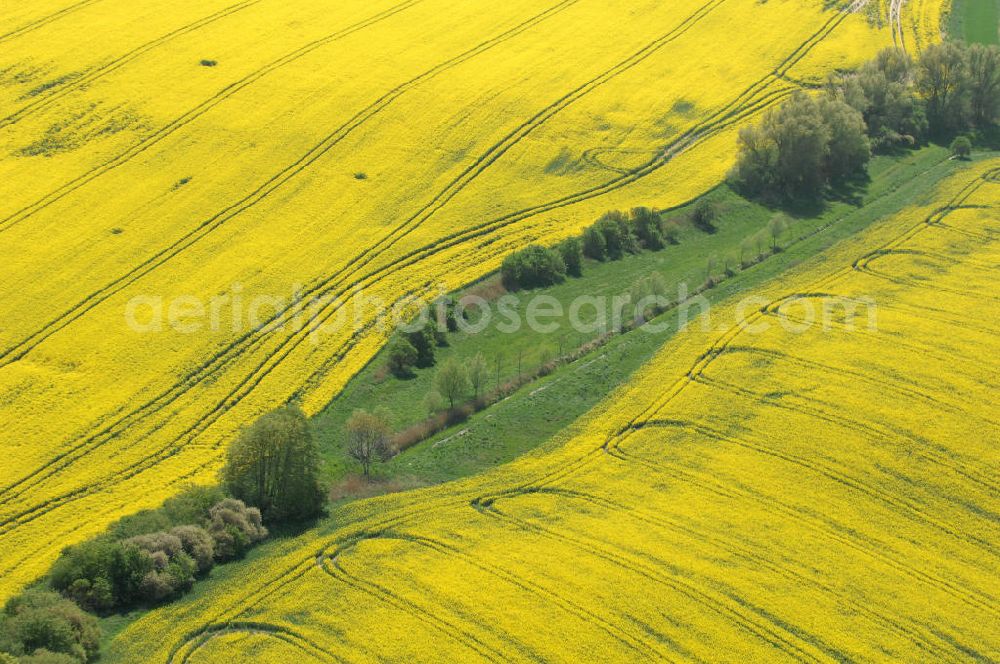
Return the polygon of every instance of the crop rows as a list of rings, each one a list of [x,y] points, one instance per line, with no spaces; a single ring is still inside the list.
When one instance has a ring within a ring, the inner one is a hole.
[[[376,500],[369,516],[254,567],[261,581],[248,589],[242,577],[214,590],[177,628],[170,609],[148,617],[119,639],[123,650],[147,643],[151,633],[173,645],[148,650],[172,662],[200,637],[197,614],[216,630],[239,624],[250,607],[303,639],[321,639],[324,631],[337,630],[343,643],[368,648],[359,659],[420,657],[437,645],[453,655],[493,661],[542,659],[578,646],[599,657],[677,660],[746,657],[823,661],[883,657],[945,661],[994,656],[1000,646],[990,628],[1000,614],[1000,603],[991,584],[1000,566],[991,514],[1000,507],[995,474],[995,391],[965,381],[977,371],[951,369],[957,358],[950,347],[926,354],[927,341],[890,330],[850,329],[842,325],[795,336],[779,329],[753,334],[748,325],[777,317],[789,304],[825,293],[844,298],[870,295],[897,315],[918,323],[920,312],[900,304],[914,297],[939,310],[959,312],[976,300],[982,319],[995,325],[969,334],[995,334],[997,302],[990,295],[936,290],[936,280],[960,278],[991,263],[996,242],[983,232],[995,211],[997,162],[958,173],[929,208],[909,209],[767,291],[768,301],[745,323],[719,330],[689,329],[669,345],[635,382],[596,411],[578,437],[537,457],[449,487]],[[859,268],[872,252],[921,252],[930,247],[942,260],[924,278],[887,281]],[[407,643],[369,638],[382,614],[409,626]],[[964,210],[963,226],[970,234],[942,249],[936,245],[951,214]],[[912,435],[906,426],[933,414],[937,426]],[[313,617],[292,627],[287,617],[305,610]],[[503,617],[497,618],[492,599],[503,595]],[[983,375],[997,372],[995,359],[984,360]],[[545,629],[554,614],[563,629]],[[574,644],[552,637],[573,632]]]

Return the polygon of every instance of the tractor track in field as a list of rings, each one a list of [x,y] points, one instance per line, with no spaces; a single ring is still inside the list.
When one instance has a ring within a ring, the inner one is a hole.
[[[629,433],[640,428],[668,405],[690,385],[695,383],[698,376],[737,339],[753,320],[749,320],[730,327],[696,360],[686,373],[665,390],[661,397],[650,402],[625,425],[609,435],[605,443],[566,463],[561,467],[503,491],[485,494],[472,500],[473,507],[492,504],[496,499],[553,485],[570,477],[600,460],[603,452],[614,455],[614,450]],[[985,601],[960,589],[954,584],[884,555],[881,551],[858,546],[848,538],[839,538],[841,542],[891,564],[913,578],[932,584],[974,606],[995,613],[999,613],[993,600]],[[939,216],[944,216],[953,206],[961,204],[983,184],[1000,174],[999,168],[971,180],[945,205],[883,245],[881,249],[887,249],[901,244],[932,225]],[[815,281],[810,287],[818,289],[852,273],[855,269],[853,265],[835,271]],[[770,307],[778,306],[789,297],[784,295],[773,300]],[[762,310],[755,313],[751,318],[766,315]],[[724,490],[722,495],[733,496]]]
[[[680,533],[694,543],[708,545],[779,575],[801,587],[807,585],[815,587],[827,595],[836,598],[873,622],[917,643],[923,643],[922,648],[934,651],[938,656],[947,655],[934,641],[944,642],[938,635],[930,634],[920,625],[915,625],[915,629],[874,610],[866,604],[858,601],[839,589],[825,582],[817,575],[810,575],[755,552],[738,540],[723,538],[685,524],[678,520],[654,513],[601,496],[569,489],[554,489],[533,494],[553,495],[573,500],[581,500],[613,512],[625,513],[640,522],[668,532]],[[659,560],[656,556],[647,553],[652,559]],[[670,561],[663,561],[666,566]]]
[[[894,45],[901,50],[906,51],[906,46],[902,20],[902,8],[905,0],[890,0],[889,18],[890,26],[893,36]]]
[[[502,34],[442,63],[392,90],[328,136],[305,155],[270,179],[252,193],[204,221],[192,231],[136,266],[127,273],[109,283],[25,338],[0,352],[0,368],[20,359],[50,336],[84,315],[92,309],[175,257],[233,218],[252,207],[302,172],[350,134],[356,128],[387,107],[397,98],[414,87],[517,35],[573,4],[579,0],[564,0],[546,11]],[[350,277],[422,224],[525,136],[571,103],[588,94],[605,82],[630,69],[667,43],[678,37],[706,14],[726,0],[710,0],[672,30],[633,55],[544,109],[490,148],[423,207],[366,250],[345,263],[343,267],[324,279],[328,282]],[[318,287],[314,281],[302,294],[311,297]]]
[[[808,371],[817,371],[841,377],[853,381],[860,381],[881,389],[887,389],[902,397],[906,397],[920,401],[930,406],[948,411],[964,418],[977,419],[990,426],[1000,428],[1000,421],[995,421],[951,402],[944,401],[939,397],[923,390],[920,384],[900,376],[891,376],[879,373],[879,379],[860,371],[828,364],[788,354],[777,350],[755,346],[730,346],[724,353],[731,355],[738,353],[762,356],[796,365]]]
[[[882,258],[907,253],[894,250],[871,252],[856,263],[857,270],[870,276],[901,285],[912,287],[920,287],[921,283],[915,280],[901,277],[877,270],[871,267],[872,263]],[[935,285],[935,289],[940,292],[944,292],[961,297],[966,297],[979,300],[986,299],[1000,301],[1000,297],[986,294],[976,294],[956,289]],[[983,240],[987,238],[977,238]]]
[[[894,346],[945,362],[951,362],[953,366],[946,369],[958,375],[974,381],[980,385],[992,389],[993,385],[970,373],[981,368],[981,364],[972,359],[942,352],[939,348],[930,343],[914,343],[901,333],[881,331],[877,332],[853,325],[849,326],[834,320],[828,323],[831,328],[838,327],[849,333],[866,337],[874,343],[890,343]],[[799,317],[782,312],[781,317],[788,321],[805,325],[814,323],[804,317]],[[956,365],[963,365],[970,371],[963,373]],[[766,315],[777,316],[769,311]]]
[[[714,439],[717,433],[703,425],[677,420],[649,419],[620,434],[605,450],[608,455],[620,461],[643,466],[732,501],[749,501],[786,516],[805,526],[825,539],[833,541],[888,567],[916,581],[936,588],[978,610],[1000,616],[1000,605],[995,598],[980,592],[972,592],[962,585],[908,563],[902,557],[893,557],[893,547],[887,542],[874,539],[843,525],[823,514],[807,510],[782,500],[762,494],[750,488],[728,481],[724,483],[717,479],[628,452],[622,445],[632,433],[649,428],[673,428],[688,431]],[[721,441],[728,442],[728,436]]]
[[[353,542],[326,555],[320,554],[316,556],[316,565],[332,578],[357,591],[370,596],[417,619],[443,635],[487,660],[497,662],[506,662],[510,660],[507,654],[485,642],[481,637],[468,631],[457,624],[379,584],[348,573],[340,563],[339,557],[348,548],[355,546],[358,542]]]
[[[389,531],[375,531],[354,540],[390,537],[407,541],[427,548],[448,557],[458,559],[527,593],[553,603],[563,610],[588,624],[595,625],[622,645],[645,657],[653,656],[664,658],[663,654],[651,646],[639,635],[633,635],[596,613],[551,590],[524,577],[470,555],[451,545],[423,536],[396,534]],[[316,558],[317,565],[327,571],[326,566],[336,559],[342,549],[338,549],[332,554],[320,553]],[[527,658],[539,662],[542,658],[537,655]],[[455,508],[461,508],[462,503],[455,503]]]
[[[127,163],[232,96],[267,75],[326,45],[340,40],[366,28],[379,23],[425,0],[405,0],[398,4],[292,51],[226,86],[214,95],[157,130],[123,152],[73,179],[43,197],[0,220],[0,233],[5,232],[99,177]]]
[[[252,208],[299,175],[365,123],[383,111],[408,91],[522,33],[568,8],[580,0],[564,0],[505,32],[433,67],[391,90],[353,116],[350,120],[325,137],[305,154],[270,178],[252,192],[202,222],[194,229],[138,264],[126,273],[103,286],[31,334],[0,352],[0,368],[19,360],[49,337],[83,316],[105,301],[171,260],[234,218]]]
[[[246,333],[242,337],[220,352],[198,370],[191,373],[172,389],[149,402],[138,411],[133,413],[129,419],[134,421],[138,417],[144,418],[150,415],[152,411],[159,410],[164,405],[173,401],[182,393],[195,384],[216,373],[265,338],[267,332],[293,313],[290,307],[279,312],[259,330]],[[344,280],[336,281],[337,277],[346,274],[351,267],[360,268],[375,257],[370,257],[363,263],[358,264],[365,259],[367,255],[380,247],[376,244],[344,267],[318,284],[314,284],[303,291],[303,297],[326,297],[338,285],[342,284]],[[298,333],[282,344],[283,349],[291,339],[296,346],[318,327],[318,323],[311,321]],[[0,505],[9,501],[8,494],[26,481],[36,477],[44,468],[29,476],[21,479],[17,484],[7,486],[0,490]],[[500,155],[494,154],[499,150],[505,150],[506,143],[502,142],[495,146],[476,162],[476,164],[491,163]],[[122,428],[122,421],[111,425],[96,435],[108,437]],[[367,277],[369,280],[380,275],[394,271],[399,267],[398,263],[393,263]],[[270,357],[253,372],[244,385],[263,369],[274,356]],[[357,286],[366,284],[357,281],[343,287],[339,294],[342,294]],[[415,259],[410,261],[408,265],[426,256],[414,251],[410,256]],[[72,445],[70,451],[63,458],[79,450],[82,445]],[[407,230],[405,222],[393,232],[401,230],[413,231],[412,227]],[[295,347],[291,347],[281,356],[283,360]],[[430,208],[426,205],[421,212],[410,219],[414,219]],[[4,520],[0,520],[0,528],[7,524]],[[519,131],[515,130],[509,137],[518,135]],[[319,286],[326,286],[327,290],[319,291]],[[254,384],[255,385],[264,377],[260,375]],[[535,115],[536,122],[542,115]],[[476,237],[480,233],[474,233],[471,237]],[[430,245],[426,248],[434,249],[434,245]],[[333,287],[328,286],[332,281]],[[83,441],[85,445],[90,441]],[[721,0],[713,0],[714,3]]]
[[[501,511],[494,501],[488,504],[480,504],[477,508],[481,514],[582,551],[641,577],[652,583],[668,588],[727,620],[742,630],[798,660],[822,661],[808,649],[815,648],[827,655],[843,661],[834,650],[817,639],[786,624],[780,624],[747,600],[724,591],[702,589],[679,574],[672,575],[634,555],[626,555],[620,545],[615,546],[599,538],[564,532],[554,527],[531,522]]]
[[[684,426],[688,424],[651,419],[663,407],[655,402],[649,404],[625,426],[612,435],[601,448],[589,452],[557,470],[543,475],[533,482],[479,496],[471,501],[471,505],[481,511],[490,508],[497,499],[543,490],[545,485],[569,476],[595,460],[594,455],[603,452],[619,459],[649,464],[672,473],[680,472],[682,481],[694,482],[730,499],[748,498],[761,503],[766,507],[800,520],[805,516],[811,516],[806,523],[823,534],[919,582],[933,586],[975,608],[996,614],[1000,613],[993,598],[983,597],[947,579],[906,563],[892,556],[890,547],[884,543],[871,541],[858,541],[858,534],[848,530],[821,514],[810,515],[800,509],[756,493],[736,492],[731,484],[723,484],[711,478],[703,478],[665,464],[653,462],[629,455],[621,449],[621,444],[630,433],[651,426]],[[723,352],[740,350],[732,344],[739,331],[729,330],[712,349],[702,354],[688,375],[695,375]],[[245,602],[253,603],[261,591],[271,593],[302,575],[311,559],[297,564],[245,598]],[[383,522],[396,525],[443,508],[447,503],[442,501]],[[984,181],[991,181],[991,174],[986,174],[967,185],[953,200],[969,195]],[[661,402],[668,403],[686,383],[681,379]],[[903,233],[900,237],[912,236],[914,231],[918,232],[930,222],[925,220]],[[839,277],[846,273],[841,269],[820,282]],[[714,350],[720,343],[724,344],[723,350]]]
[[[57,100],[82,87],[87,86],[122,67],[147,52],[170,41],[175,38],[197,30],[261,2],[263,0],[244,0],[187,25],[176,29],[129,51],[63,85],[54,88],[51,93],[37,98],[11,114],[0,119],[0,130],[23,119],[43,110]]]
[[[42,18],[36,20],[21,27],[7,33],[0,35],[0,43],[18,37],[42,27],[67,15],[103,0],[83,0]]]
[[[922,319],[940,324],[956,330],[988,335],[988,340],[978,342],[984,347],[992,345],[996,348],[999,341],[996,336],[998,331],[995,327],[990,327],[978,322],[974,322],[957,318],[955,313],[929,305],[905,303],[899,303],[892,305],[882,305],[879,310]],[[922,283],[920,280],[899,279],[899,284],[919,289]],[[946,289],[936,286],[934,292],[948,292],[956,297],[965,296],[953,289]],[[864,270],[865,274],[885,278],[891,277],[881,272]],[[985,296],[978,299],[995,300],[995,298]]]
[[[321,661],[332,662],[346,662],[315,641],[311,640],[289,628],[257,621],[234,621],[232,622],[206,626],[189,636],[188,641],[171,654],[167,660],[169,664],[186,664],[197,651],[216,638],[231,634],[254,634],[282,641],[303,653]]]
[[[801,59],[836,28],[847,16],[838,12],[786,57],[777,67],[704,122],[701,128],[691,128],[669,146],[662,159],[605,185],[525,211],[511,214],[493,222],[501,227],[543,212],[593,197],[624,186],[657,170],[673,156],[743,117],[740,112],[756,112],[790,91],[765,92],[772,82]],[[171,456],[189,440],[208,428],[263,380],[275,363],[266,359],[201,419],[180,436],[117,473],[0,518],[0,533],[8,532],[68,503],[133,477]],[[61,455],[56,469],[46,470],[51,464],[44,466],[0,491],[0,504],[10,503],[11,492],[29,480],[43,475],[47,478],[81,457],[111,441],[118,435],[176,400],[192,387],[232,362],[260,340],[247,339],[257,333],[246,335],[215,355],[207,364],[190,373],[175,386],[94,435],[71,445],[70,451]],[[324,318],[306,326],[306,332],[283,342],[278,361],[287,356]],[[492,229],[475,228],[461,234],[461,238],[444,242],[449,247],[480,236]],[[440,245],[412,252],[404,267],[417,262],[423,258],[444,248]],[[620,72],[637,64],[651,54],[644,49],[625,62],[616,69]],[[382,273],[399,269],[399,263],[391,263],[367,276],[366,281],[375,279]],[[488,165],[498,158],[499,154],[490,158],[489,153],[476,162]],[[326,295],[336,288],[327,285],[323,292],[316,285],[311,292]],[[283,310],[263,329],[267,329],[289,312]],[[606,75],[590,81],[595,86],[612,78]],[[356,281],[341,288],[341,293],[363,283]],[[350,347],[346,347],[337,353],[341,358]],[[683,23],[672,32],[687,29]],[[765,93],[762,100],[754,100],[759,93]],[[698,20],[697,12],[686,20]],[[571,93],[553,105],[573,97]],[[545,116],[544,112],[535,116],[534,120]],[[713,1],[701,8],[713,7]]]
[[[817,459],[813,460],[768,446],[764,443],[718,434],[716,438],[801,467],[825,477],[854,491],[864,494],[873,500],[882,502],[904,516],[938,530],[951,537],[982,549],[985,553],[997,556],[990,542],[979,537],[960,533],[944,522],[925,513],[915,501],[887,493],[871,482],[865,482],[845,469]],[[868,425],[800,404],[785,403],[781,400],[767,399],[763,394],[726,382],[710,378],[702,374],[696,379],[699,383],[708,386],[773,407],[816,419],[851,430],[875,441],[889,437],[886,433]],[[988,478],[980,478],[977,474],[947,461],[939,454],[922,448],[918,455],[946,469],[982,486],[996,496],[997,486]],[[795,395],[800,399],[806,399],[800,395]]]

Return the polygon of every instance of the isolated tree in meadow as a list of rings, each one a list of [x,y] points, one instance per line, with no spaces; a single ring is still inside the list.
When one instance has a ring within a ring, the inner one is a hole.
[[[957,136],[952,142],[950,148],[953,155],[962,159],[967,159],[970,157],[972,150],[972,144],[969,138],[965,136]]]
[[[437,390],[449,403],[449,408],[454,409],[457,402],[469,393],[470,386],[469,379],[466,371],[453,357],[441,367],[435,376],[434,383]]]
[[[707,233],[714,233],[716,230],[714,223],[717,216],[718,210],[716,203],[706,198],[701,198],[697,202],[691,212],[690,218],[693,225],[700,230]]]
[[[718,264],[716,257],[711,256],[706,259],[706,276],[705,285],[710,288],[715,285],[714,274]]]
[[[438,391],[434,390],[430,390],[424,397],[423,404],[429,415],[433,416],[444,409],[446,405],[444,399]]]
[[[771,244],[772,250],[777,251],[779,247],[779,241],[781,236],[788,229],[788,224],[785,216],[779,213],[773,216],[770,221],[768,226],[768,230],[771,237]]]
[[[429,322],[418,330],[405,333],[405,338],[412,346],[416,350],[415,366],[421,368],[427,368],[435,365],[436,359],[435,353],[438,340],[435,334],[435,327]]]
[[[320,456],[304,413],[296,406],[285,406],[263,416],[242,432],[228,450],[227,461],[222,474],[223,480],[233,496],[259,508],[266,521],[298,520],[313,517],[321,510],[325,500],[319,477]]]
[[[467,371],[469,383],[472,388],[475,400],[479,398],[482,390],[488,380],[489,372],[486,360],[482,353],[477,353],[468,363]]]
[[[753,244],[751,239],[745,239],[740,243],[739,252],[739,259],[741,267],[747,267],[750,262],[746,260],[746,256],[752,252],[753,248]]]
[[[371,412],[360,409],[354,411],[346,423],[347,446],[346,450],[349,457],[358,462],[362,467],[363,473],[366,478],[370,477],[370,471],[372,464],[376,461],[386,461],[391,458],[390,434],[391,430],[386,415],[381,411]]]
[[[672,245],[676,245],[679,244],[679,235],[680,235],[678,226],[676,222],[671,220],[672,221],[664,221],[661,225],[661,229],[665,242]]]
[[[630,290],[629,296],[633,309],[633,319],[636,325],[642,325],[647,319],[647,314],[649,310],[649,301],[646,299],[652,294],[650,280],[644,277],[634,282]]]

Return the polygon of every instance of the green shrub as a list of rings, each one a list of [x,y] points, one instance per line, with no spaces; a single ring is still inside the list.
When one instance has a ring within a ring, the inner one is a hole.
[[[182,594],[192,588],[198,567],[193,558],[185,552],[182,540],[175,534],[162,532],[138,536],[125,541],[125,546],[134,545],[148,554],[153,562],[153,568],[144,576],[140,586],[140,591],[145,601],[159,602],[170,597]]]
[[[52,591],[36,586],[8,602],[0,619],[0,646],[15,655],[21,656],[21,661],[29,661],[24,657],[33,655],[59,657],[64,661],[75,662],[88,662],[94,660],[98,655],[100,635],[97,619],[85,612],[73,602]]]
[[[972,144],[969,138],[965,136],[957,136],[952,142],[950,148],[951,151],[954,156],[963,159],[967,159],[970,157],[972,150]]]
[[[438,343],[435,333],[435,327],[428,322],[419,330],[408,332],[404,334],[405,339],[412,345],[416,352],[415,366],[419,368],[428,368],[434,366],[436,361],[435,354],[435,350]]]
[[[592,225],[585,230],[582,237],[583,247],[583,253],[586,257],[602,262],[607,259],[607,244],[603,234],[596,226]]]
[[[619,211],[612,211],[604,214],[595,224],[595,228],[603,235],[607,257],[612,260],[619,260],[627,253],[638,253],[638,243],[625,215]]]
[[[504,260],[501,267],[501,276],[504,287],[511,291],[548,286],[564,281],[567,269],[562,257],[558,252],[539,245],[531,245],[523,249],[507,256]]]
[[[110,528],[110,534],[113,539],[126,539],[140,535],[169,530],[174,527],[205,522],[210,507],[227,497],[220,486],[191,486],[177,495],[166,500],[161,507],[151,510],[146,510],[124,517]]]
[[[175,527],[170,531],[170,535],[177,537],[181,544],[184,552],[195,562],[198,573],[205,573],[212,568],[214,561],[214,542],[211,536],[204,528],[194,525],[184,525]]]
[[[571,237],[562,241],[557,248],[566,268],[566,272],[569,276],[578,277],[582,277],[583,251],[583,241],[578,237]]]
[[[407,378],[413,375],[413,368],[416,364],[417,360],[417,350],[407,339],[401,336],[397,336],[392,339],[387,350],[387,365],[391,373],[399,378]]]
[[[99,612],[118,607],[133,605],[143,597],[140,587],[146,574],[153,569],[153,562],[149,555],[134,545],[129,545],[104,537],[84,542],[66,549],[54,565],[50,574],[50,585],[77,601],[84,608]]]
[[[207,529],[212,538],[215,559],[221,562],[241,557],[251,546],[267,537],[268,532],[263,524],[260,510],[246,505],[243,501],[236,499],[227,499],[214,506],[210,511]]]
[[[646,207],[632,208],[630,214],[632,226],[634,233],[642,247],[648,250],[659,250],[665,247],[665,239],[662,233],[659,215],[651,209]]]

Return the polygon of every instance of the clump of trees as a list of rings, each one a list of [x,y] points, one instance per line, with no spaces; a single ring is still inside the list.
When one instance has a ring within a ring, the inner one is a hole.
[[[99,536],[64,549],[42,584],[12,599],[0,615],[0,664],[7,661],[63,664],[92,661],[97,658],[100,635],[96,618],[91,614],[161,603],[189,591],[198,578],[209,573],[215,564],[237,559],[269,535],[264,519],[272,523],[299,520],[317,515],[325,502],[325,492],[319,483],[319,456],[303,412],[287,405],[262,417],[241,433],[228,452],[222,485],[191,487],[165,502],[161,507],[125,517]]]
[[[177,525],[168,530],[151,532],[119,540],[110,534],[66,548],[50,572],[49,581],[52,588],[71,598],[87,610],[99,612],[128,608],[141,604],[158,603],[189,591],[198,576],[206,574],[218,562],[224,562],[242,556],[249,547],[265,538],[268,532],[262,523],[260,511],[236,499],[226,498],[209,508],[197,522]]]
[[[306,417],[298,407],[285,406],[263,416],[243,431],[229,448],[222,478],[225,486],[231,495],[259,508],[266,522],[299,521],[317,516],[325,503],[325,492],[321,486],[319,474],[319,450],[312,437]]]
[[[995,127],[1000,113],[1000,51],[998,47],[947,42],[928,46],[916,61],[900,50],[886,49],[858,71],[832,78],[818,97],[796,92],[786,103],[768,111],[759,125],[744,128],[739,134],[739,156],[729,180],[737,189],[749,195],[770,198],[798,199],[819,197],[828,186],[863,172],[873,152],[917,143],[929,137],[944,139],[961,132],[980,133]]]
[[[72,601],[51,590],[41,587],[34,587],[8,602],[0,616],[0,662],[62,662],[72,664],[95,661],[98,657],[100,634],[97,619],[84,611]]]
[[[957,41],[931,45],[923,51],[916,65],[915,86],[917,92],[926,105],[926,114],[931,132],[938,136],[945,136],[973,129],[985,129],[994,125],[1000,115],[1000,47],[978,44],[968,45]]]
[[[434,385],[437,391],[448,403],[450,408],[454,409],[456,404],[470,392],[471,385],[466,369],[456,359],[452,358],[438,371],[434,378]]]
[[[817,98],[798,91],[784,104],[766,112],[761,125],[745,127],[739,132],[739,155],[736,165],[730,174],[730,182],[742,193],[773,198],[813,198],[818,196],[828,184],[842,180],[861,171],[870,159],[871,153],[862,114],[840,99],[828,96]]]
[[[448,346],[446,332],[456,332],[459,327],[459,319],[463,315],[454,297],[444,297],[435,303],[435,316],[427,318],[419,328],[397,332],[389,342],[387,352],[387,367],[392,374],[398,378],[408,378],[414,376],[414,368],[427,368],[436,365],[436,348]]]

